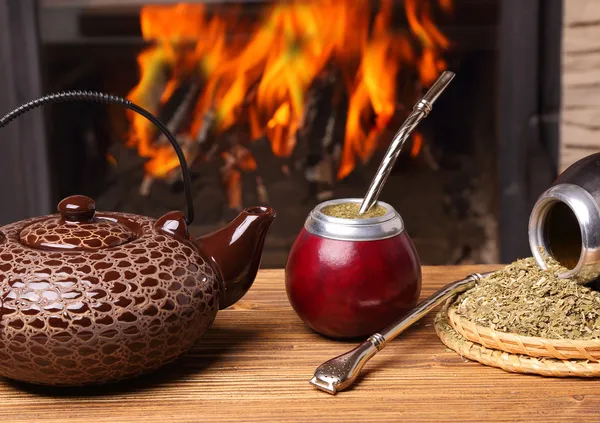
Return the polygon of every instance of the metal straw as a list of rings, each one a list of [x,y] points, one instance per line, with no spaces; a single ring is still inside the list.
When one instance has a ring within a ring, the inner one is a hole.
[[[390,146],[387,151],[381,164],[361,204],[359,214],[364,214],[375,204],[388,177],[402,149],[405,142],[419,123],[424,118],[431,112],[433,104],[453,79],[455,75],[452,71],[444,71],[438,79],[425,95],[414,107],[412,112],[404,122],[396,134]]]
[[[313,377],[310,381],[315,387],[330,394],[334,395],[338,392],[348,388],[357,378],[364,365],[379,351],[383,349],[387,344],[439,305],[448,299],[473,287],[480,280],[492,272],[480,274],[473,274],[464,279],[446,285],[430,297],[418,305],[406,315],[391,325],[379,332],[371,336],[361,344],[352,350],[334,358],[324,363],[316,369]]]

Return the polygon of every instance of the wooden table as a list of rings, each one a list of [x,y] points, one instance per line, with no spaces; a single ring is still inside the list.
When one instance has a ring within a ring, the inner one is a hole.
[[[64,390],[34,387],[4,380],[0,381],[0,421],[59,421],[105,422],[141,421],[148,422],[189,421],[246,421],[251,420],[348,422],[353,421],[538,421],[551,422],[578,421],[600,421],[600,382],[596,380],[547,378],[513,374],[464,360],[440,343],[432,325],[432,316],[427,317],[388,346],[369,362],[354,387],[335,396],[314,389],[308,382],[318,364],[353,347],[355,343],[334,342],[311,332],[295,315],[286,298],[282,270],[261,271],[255,285],[243,300],[231,309],[220,312],[214,326],[189,355],[153,374],[128,382],[100,388]],[[463,266],[459,267],[429,267],[424,269],[423,298],[449,281],[461,278],[470,273],[495,269],[499,266]]]

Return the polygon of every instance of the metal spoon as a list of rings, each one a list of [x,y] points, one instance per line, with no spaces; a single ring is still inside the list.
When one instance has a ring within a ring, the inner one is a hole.
[[[375,204],[392,169],[402,149],[404,144],[412,132],[420,122],[424,118],[431,112],[433,104],[453,79],[455,75],[452,71],[444,71],[425,95],[414,107],[412,112],[404,122],[394,137],[362,202],[359,211],[360,215],[364,214]]]
[[[371,336],[364,342],[352,350],[334,358],[324,363],[316,369],[314,376],[310,381],[315,387],[328,393],[334,395],[339,391],[346,389],[356,380],[362,368],[377,352],[382,350],[388,343],[439,305],[449,298],[465,291],[475,286],[475,283],[493,272],[489,272],[481,274],[476,273],[468,276],[464,279],[446,285],[416,307],[402,318],[382,331]]]

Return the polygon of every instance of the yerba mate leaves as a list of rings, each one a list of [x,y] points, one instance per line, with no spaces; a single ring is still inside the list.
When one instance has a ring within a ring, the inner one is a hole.
[[[573,279],[560,279],[556,276],[566,270],[555,262],[548,260],[548,271],[542,270],[533,258],[526,258],[513,263],[483,279],[472,289],[459,296],[456,301],[458,314],[479,325],[497,330],[521,335],[560,339],[587,339],[600,338],[600,293],[582,285]]]
[[[362,215],[359,214],[360,204],[349,202],[347,203],[343,203],[326,206],[320,211],[326,215],[339,218],[354,219],[363,219],[383,216],[388,212],[386,208],[380,205],[375,205]]]

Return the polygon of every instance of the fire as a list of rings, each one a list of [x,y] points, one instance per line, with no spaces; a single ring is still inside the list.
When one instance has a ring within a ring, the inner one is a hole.
[[[410,154],[413,158],[418,156],[421,150],[423,142],[423,137],[420,132],[415,132],[413,136],[412,137],[412,146]]]
[[[263,9],[263,18],[250,23],[244,21],[238,7],[231,10],[208,8],[203,4],[180,4],[173,6],[145,6],[141,13],[141,26],[144,38],[154,43],[137,58],[141,72],[139,83],[128,95],[132,100],[155,113],[165,110],[174,96],[187,88],[188,80],[196,81],[201,87],[190,108],[194,115],[186,126],[174,111],[167,124],[178,134],[188,160],[196,159],[198,139],[203,138],[208,114],[214,115],[211,130],[217,138],[239,124],[248,125],[249,141],[266,136],[276,157],[288,157],[295,150],[297,133],[303,126],[309,89],[321,73],[330,68],[338,69],[348,93],[347,115],[342,155],[337,174],[340,179],[348,175],[359,161],[367,162],[379,146],[381,135],[398,112],[398,103],[403,100],[413,102],[419,88],[406,99],[399,99],[397,82],[401,71],[416,72],[423,87],[430,85],[447,66],[441,55],[451,46],[448,39],[435,25],[431,17],[433,6],[447,13],[452,11],[451,0],[404,0],[404,9],[409,25],[409,31],[393,26],[394,16],[399,12],[396,1],[344,0],[293,0],[285,3],[275,3]],[[143,118],[130,114],[131,124],[129,146],[135,146],[142,157],[149,158],[144,169],[153,178],[167,177],[177,166],[176,157],[168,145]],[[227,163],[235,165],[226,178],[232,204],[240,204],[240,172],[255,170],[256,164],[249,151],[245,148],[242,154],[230,151],[221,155]],[[415,137],[413,147],[423,139]]]
[[[364,162],[368,160],[377,146],[377,137],[386,126],[396,111],[396,75],[403,55],[411,55],[411,51],[394,51],[392,47],[397,41],[406,47],[402,37],[395,37],[390,33],[389,26],[392,9],[392,4],[391,0],[382,1],[382,7],[375,19],[373,35],[363,48],[362,59],[357,76],[357,81],[352,91],[346,125],[346,135],[342,163],[338,172],[338,178],[345,178],[354,168],[356,155]],[[374,126],[365,130],[362,121],[368,118],[370,112],[376,115]]]
[[[290,137],[286,137],[286,134],[293,133],[295,132],[295,126],[292,119],[292,113],[290,104],[285,101],[277,110],[267,124],[267,132],[271,141],[272,149],[273,153],[278,156],[289,156],[295,144],[294,140]]]
[[[438,0],[438,2],[441,8],[447,13],[451,13],[453,10],[453,5],[452,0]]]
[[[249,171],[256,170],[256,163],[250,152],[242,147],[238,146],[230,152],[223,153],[222,157],[226,164],[224,171],[224,182],[227,187],[228,199],[230,207],[239,209],[242,208],[242,192],[241,185],[242,171]]]
[[[420,42],[423,50],[422,56],[418,61],[418,66],[421,80],[424,85],[428,85],[434,82],[438,74],[446,68],[446,64],[440,57],[440,52],[449,47],[449,41],[435,26],[430,16],[430,12],[429,3],[416,0],[405,0],[406,15],[411,29]]]

